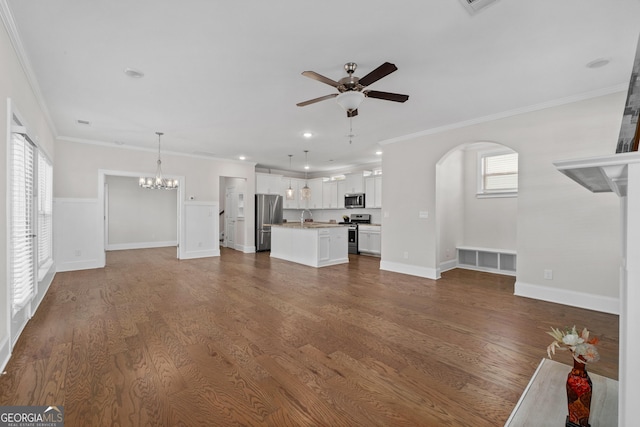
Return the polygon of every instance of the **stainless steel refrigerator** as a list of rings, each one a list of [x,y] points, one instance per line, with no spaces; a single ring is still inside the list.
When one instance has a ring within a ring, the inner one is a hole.
[[[255,205],[256,213],[255,217],[256,221],[255,229],[256,233],[255,239],[256,243],[256,251],[266,251],[271,249],[271,228],[269,224],[281,224],[283,221],[283,201],[282,196],[273,194],[256,194],[256,201]]]

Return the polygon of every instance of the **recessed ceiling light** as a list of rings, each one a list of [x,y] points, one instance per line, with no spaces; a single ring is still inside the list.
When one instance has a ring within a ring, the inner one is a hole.
[[[304,168],[306,170],[307,170],[311,167],[309,165],[305,165]]]
[[[376,151],[375,154],[378,155],[382,155],[383,153],[383,152],[379,150],[380,151]]]
[[[128,76],[134,78],[141,78],[145,75],[144,74],[142,71],[127,67],[127,68],[124,69],[124,73]]]
[[[307,139],[312,137],[314,135],[310,132],[304,132],[303,135],[303,137],[307,138]]]
[[[610,62],[609,59],[603,58],[598,58],[586,64],[586,67],[591,69],[600,68],[606,66]]]
[[[238,159],[242,160],[246,160],[246,157],[243,155],[242,155],[238,157],[240,158]]]

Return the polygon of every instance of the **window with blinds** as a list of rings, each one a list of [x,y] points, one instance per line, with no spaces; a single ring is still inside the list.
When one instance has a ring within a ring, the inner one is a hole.
[[[52,237],[53,231],[53,208],[52,185],[53,168],[50,162],[44,154],[38,151],[38,163],[37,174],[38,180],[37,193],[38,231],[37,235],[38,251],[38,280],[41,280],[47,272],[53,261],[53,241]]]
[[[9,268],[11,295],[11,305],[14,314],[23,308],[32,298],[34,294],[35,241],[34,212],[34,163],[36,151],[32,143],[19,133],[12,133],[10,145],[10,160],[11,164],[10,181],[10,229],[10,234]]]
[[[514,152],[484,153],[480,155],[480,168],[481,172],[479,190],[479,195],[494,196],[516,195],[518,190],[518,154]]]

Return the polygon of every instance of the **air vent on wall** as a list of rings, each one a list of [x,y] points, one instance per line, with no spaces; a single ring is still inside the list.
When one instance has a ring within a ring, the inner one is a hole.
[[[473,15],[488,6],[497,1],[498,0],[460,0],[460,1],[468,12]]]

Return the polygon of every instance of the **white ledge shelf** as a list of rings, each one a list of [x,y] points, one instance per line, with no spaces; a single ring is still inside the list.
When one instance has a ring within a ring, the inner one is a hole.
[[[625,197],[627,193],[628,178],[627,173],[627,165],[633,163],[640,163],[640,153],[635,152],[631,153],[623,153],[600,157],[571,160],[567,160],[554,162],[554,164],[559,171],[594,193],[607,192],[613,192],[621,197]]]

